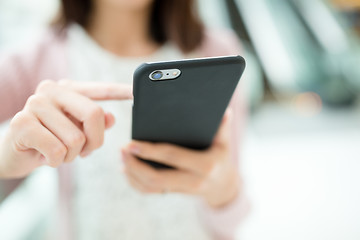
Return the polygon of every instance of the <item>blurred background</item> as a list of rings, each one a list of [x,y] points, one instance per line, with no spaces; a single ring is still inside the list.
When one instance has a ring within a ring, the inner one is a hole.
[[[248,65],[243,79],[250,112],[244,140],[241,169],[245,177],[246,187],[252,206],[249,216],[238,231],[238,238],[245,240],[276,239],[352,240],[360,239],[360,43],[360,0],[197,0],[201,16],[209,27],[234,29],[241,42]],[[10,195],[6,197],[4,187],[0,182],[0,226],[9,226],[0,230],[0,239],[40,239],[50,233],[51,226],[47,224],[57,198],[57,182],[55,170],[40,169],[23,183]],[[20,49],[36,41],[57,12],[58,0],[0,0],[0,53]],[[20,219],[14,218],[18,213],[25,217]]]

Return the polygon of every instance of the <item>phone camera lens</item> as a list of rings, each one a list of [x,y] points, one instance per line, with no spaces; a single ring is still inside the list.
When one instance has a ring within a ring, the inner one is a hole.
[[[162,78],[163,77],[163,73],[160,71],[154,71],[156,72],[152,73],[151,77],[155,80],[158,80]]]

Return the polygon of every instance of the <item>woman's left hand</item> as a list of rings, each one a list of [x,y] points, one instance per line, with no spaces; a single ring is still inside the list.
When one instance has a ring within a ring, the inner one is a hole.
[[[166,143],[154,143],[138,141],[133,141],[122,149],[122,158],[125,164],[124,171],[131,185],[140,191],[146,193],[155,193],[174,192],[197,195],[201,196],[209,205],[215,208],[224,206],[236,198],[239,190],[239,175],[235,165],[231,160],[230,153],[230,126],[231,116],[230,111],[227,111],[211,146],[206,150],[194,150]],[[137,157],[154,161],[175,167],[177,169],[165,170],[158,170],[138,160]]]

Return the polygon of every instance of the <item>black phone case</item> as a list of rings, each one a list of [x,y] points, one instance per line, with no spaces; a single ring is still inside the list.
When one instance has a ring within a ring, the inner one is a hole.
[[[183,60],[178,61],[151,63],[145,63],[138,67],[134,74],[133,89],[134,100],[132,126],[132,139],[139,140],[154,142],[165,142],[195,149],[205,149],[210,146],[224,114],[245,67],[245,60],[240,56],[223,57]],[[181,69],[181,75],[177,78],[173,80],[166,80],[154,81],[149,78],[150,73],[156,70],[163,70],[166,69]],[[168,166],[151,161],[144,161],[156,168],[172,168]]]

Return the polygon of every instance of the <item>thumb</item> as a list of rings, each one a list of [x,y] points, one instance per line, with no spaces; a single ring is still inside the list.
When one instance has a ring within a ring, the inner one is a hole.
[[[93,100],[125,100],[133,98],[132,91],[132,87],[130,84],[108,83],[86,82],[78,82],[65,79],[60,81],[57,83],[61,86],[74,91],[89,98]]]

